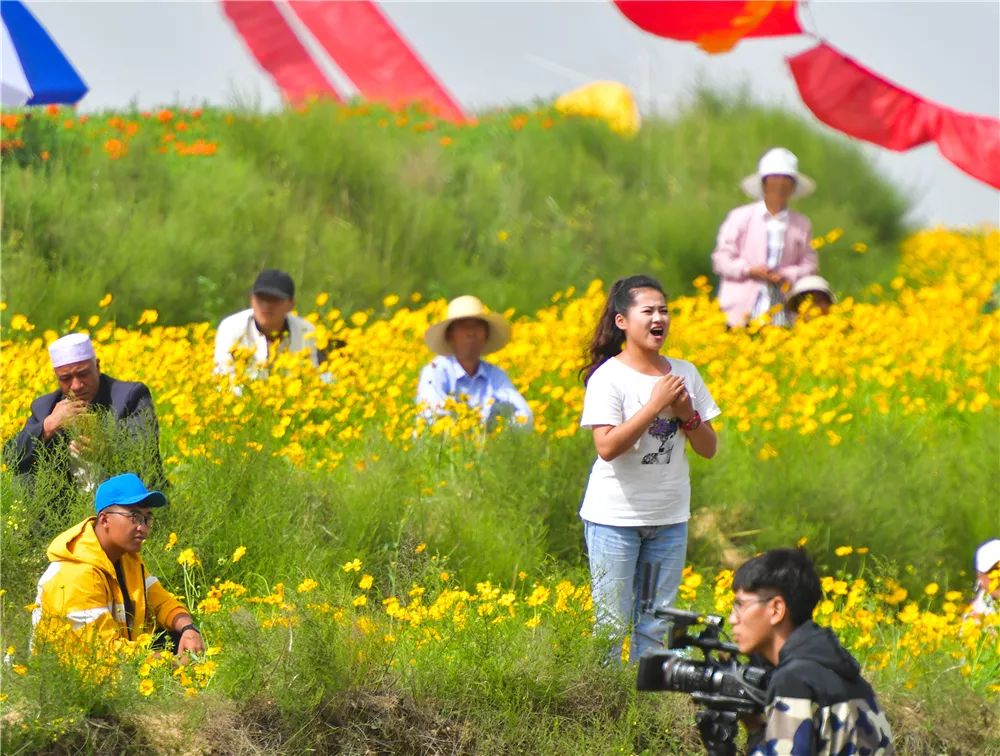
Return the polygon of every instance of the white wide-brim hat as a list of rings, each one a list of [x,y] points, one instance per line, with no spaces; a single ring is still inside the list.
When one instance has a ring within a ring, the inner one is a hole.
[[[977,550],[975,557],[975,567],[978,572],[983,573],[990,571],[992,567],[1000,562],[1000,539],[992,539],[982,544]]]
[[[821,292],[827,295],[832,303],[836,303],[836,298],[828,282],[823,277],[816,275],[810,275],[797,280],[786,296],[786,300],[789,306],[794,307],[798,299],[808,294],[816,292]]]
[[[425,342],[432,352],[444,356],[451,356],[454,352],[445,335],[450,324],[463,318],[474,318],[484,321],[489,327],[489,333],[482,354],[489,354],[499,350],[510,341],[511,329],[509,324],[501,315],[489,312],[480,300],[476,296],[464,295],[449,302],[445,319],[429,327],[425,334]]]
[[[795,154],[784,148],[769,149],[759,160],[757,172],[747,176],[742,180],[740,185],[745,194],[755,199],[762,199],[763,195],[762,181],[767,175],[783,175],[792,177],[797,182],[791,197],[795,198],[807,196],[815,191],[816,185],[814,180],[798,171],[798,160]]]

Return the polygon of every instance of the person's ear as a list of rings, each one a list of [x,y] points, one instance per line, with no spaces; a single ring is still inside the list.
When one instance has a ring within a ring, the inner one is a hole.
[[[788,615],[788,608],[784,599],[781,595],[777,595],[769,602],[770,608],[770,612],[769,621],[772,626],[780,625]]]
[[[620,330],[625,331],[626,323],[626,319],[624,315],[620,313],[616,313],[614,319],[615,324]]]
[[[96,371],[100,374],[100,360],[96,358],[95,358],[94,362]]]

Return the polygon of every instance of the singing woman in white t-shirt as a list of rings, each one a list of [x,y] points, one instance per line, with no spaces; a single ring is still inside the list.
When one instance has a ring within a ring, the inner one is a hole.
[[[623,637],[631,630],[630,659],[660,646],[666,624],[640,609],[639,596],[646,565],[659,567],[652,608],[665,608],[671,604],[679,586],[686,555],[687,523],[690,516],[690,478],[686,451],[687,441],[698,455],[710,459],[717,451],[717,438],[710,421],[721,413],[693,363],[660,355],[671,325],[665,295],[659,281],[643,275],[616,280],[588,350],[590,361],[582,372],[586,389],[581,425],[592,429],[598,457],[593,466],[580,511],[589,556],[596,629],[614,640],[619,654]]]

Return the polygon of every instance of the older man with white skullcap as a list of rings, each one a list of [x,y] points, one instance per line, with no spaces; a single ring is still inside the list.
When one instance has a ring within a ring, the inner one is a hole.
[[[59,388],[34,400],[31,406],[31,415],[21,432],[6,445],[5,454],[7,462],[21,474],[34,472],[40,447],[67,443],[66,431],[78,416],[95,409],[109,412],[116,420],[126,423],[136,437],[152,437],[158,443],[158,426],[149,389],[143,383],[117,380],[102,373],[90,337],[82,333],[72,333],[57,340],[49,346],[49,354]],[[161,464],[157,449],[154,478],[160,476]],[[71,451],[78,456],[81,450],[71,447]]]

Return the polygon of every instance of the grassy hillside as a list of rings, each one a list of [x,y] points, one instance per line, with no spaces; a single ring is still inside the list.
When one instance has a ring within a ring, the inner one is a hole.
[[[557,290],[640,270],[658,275],[673,293],[691,292],[690,281],[710,271],[709,257],[719,225],[729,209],[746,201],[736,185],[766,148],[782,143],[798,153],[803,170],[819,181],[819,191],[798,206],[812,218],[821,249],[821,268],[839,291],[853,293],[892,274],[905,204],[899,192],[876,174],[859,150],[778,109],[703,93],[687,108],[664,120],[649,119],[635,139],[620,138],[599,121],[560,116],[552,110],[492,112],[461,129],[414,113],[396,114],[364,106],[341,108],[326,104],[274,114],[168,110],[80,116],[65,110],[4,117],[3,299],[44,326],[56,326],[72,315],[83,314],[109,290],[117,296],[112,312],[125,324],[152,306],[167,324],[216,319],[244,303],[253,275],[264,266],[284,266],[299,283],[303,302],[326,290],[343,310],[362,308],[390,293],[449,297],[475,291],[499,310],[533,311]]]

